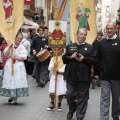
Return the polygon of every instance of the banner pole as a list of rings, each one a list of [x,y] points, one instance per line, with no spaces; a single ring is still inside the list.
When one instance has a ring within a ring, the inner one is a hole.
[[[14,74],[14,62],[13,64],[14,60],[13,59],[11,60],[12,64],[12,77]],[[12,45],[12,50],[11,51],[12,57],[14,55],[14,51],[13,48],[14,50],[14,45]]]
[[[58,100],[56,98],[57,94],[56,96],[57,86],[57,81],[58,75],[57,71],[58,67],[58,48],[56,48],[55,53],[56,57],[56,61],[55,72],[55,101],[54,99],[55,107],[56,109],[56,101]]]

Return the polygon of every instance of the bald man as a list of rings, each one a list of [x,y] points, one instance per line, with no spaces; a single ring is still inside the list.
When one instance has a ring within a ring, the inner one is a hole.
[[[116,24],[111,22],[106,25],[106,38],[103,39],[100,43],[98,47],[97,54],[97,62],[98,66],[94,69],[95,78],[98,80],[99,79],[101,83],[101,92],[100,109],[100,120],[109,120],[109,116],[110,98],[110,91],[112,94],[112,116],[113,120],[119,120],[120,112],[120,40],[119,36],[116,35]]]

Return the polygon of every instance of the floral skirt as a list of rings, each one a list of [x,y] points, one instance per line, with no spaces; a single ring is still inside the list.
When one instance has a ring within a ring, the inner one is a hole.
[[[1,96],[10,97],[22,97],[29,96],[28,88],[22,88],[12,89],[8,89],[2,88]]]
[[[1,73],[0,78],[0,95],[2,93],[2,89],[3,79],[3,70],[0,70],[0,75]]]

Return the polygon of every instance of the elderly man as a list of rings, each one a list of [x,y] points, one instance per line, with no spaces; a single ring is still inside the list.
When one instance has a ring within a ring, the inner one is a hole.
[[[111,23],[111,22],[106,25],[106,38],[103,39],[100,43],[98,47],[97,54],[97,65],[98,65],[94,70],[95,74],[95,78],[101,80],[101,92],[100,109],[100,120],[109,120],[109,116],[110,98],[110,90],[112,94],[112,116],[113,120],[119,120],[120,112],[120,39],[116,34],[116,27],[115,23]]]
[[[83,120],[87,109],[87,107],[89,96],[89,89],[91,77],[91,67],[95,60],[95,58],[93,55],[93,49],[92,45],[89,44],[85,42],[87,34],[87,30],[84,28],[82,28],[77,31],[77,41],[68,45],[66,48],[66,52],[64,56],[63,54],[63,61],[65,65],[66,63],[65,74],[64,79],[67,80],[67,99],[69,106],[69,111],[66,118],[70,120],[73,116],[73,114],[76,110],[76,114],[77,120]],[[76,97],[77,95],[77,102],[75,101]]]

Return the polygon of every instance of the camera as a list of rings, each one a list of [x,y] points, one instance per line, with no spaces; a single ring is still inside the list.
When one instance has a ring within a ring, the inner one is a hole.
[[[80,58],[82,56],[78,53],[76,53],[76,57]]]

